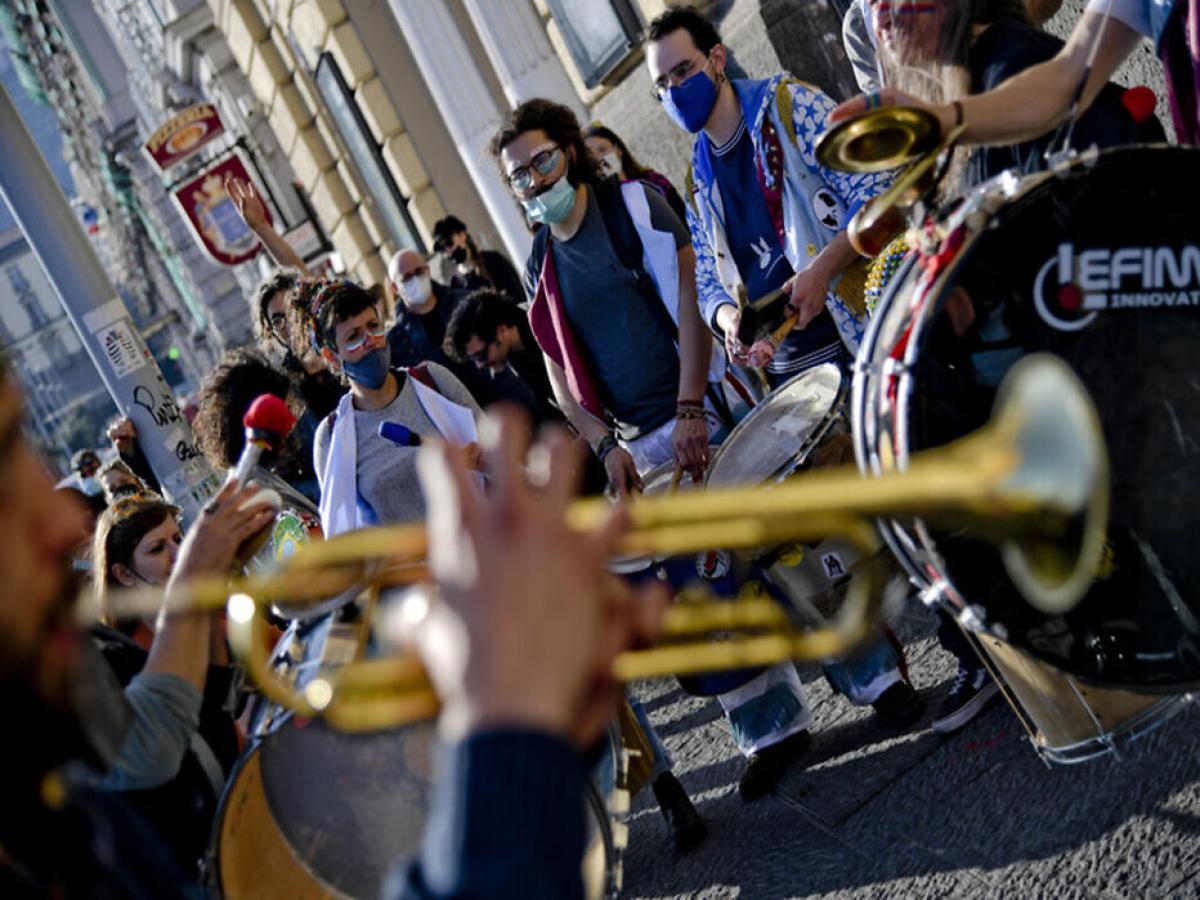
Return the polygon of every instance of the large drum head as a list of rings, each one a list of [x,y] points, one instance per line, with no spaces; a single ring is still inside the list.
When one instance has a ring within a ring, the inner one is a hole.
[[[386,732],[353,735],[336,732],[319,721],[290,721],[266,738],[247,759],[230,784],[223,802],[216,847],[217,876],[224,897],[380,896],[386,876],[397,863],[416,852],[422,838],[433,782],[434,725],[423,724]]]
[[[928,549],[923,561],[932,579],[946,573],[962,604],[977,605],[992,632],[1065,671],[1108,684],[1166,691],[1200,686],[1200,556],[1195,537],[1200,514],[1200,377],[1190,372],[1200,341],[1200,153],[1180,147],[1109,151],[1092,168],[1078,163],[1063,177],[1044,176],[1001,208],[976,240],[968,227],[963,252],[947,260],[946,278],[921,302],[918,269],[890,295],[863,368],[877,381],[865,391],[865,434],[872,468],[899,466],[907,453],[944,444],[984,423],[1004,372],[1024,353],[1048,351],[1063,357],[1087,386],[1100,417],[1111,465],[1111,514],[1103,563],[1094,587],[1078,606],[1060,617],[1038,613],[1018,596],[991,547],[957,534],[902,533]]]
[[[803,372],[778,387],[762,400],[731,432],[712,459],[707,479],[709,485],[755,484],[789,475],[821,437],[842,395],[843,377],[837,365],[825,364]]]

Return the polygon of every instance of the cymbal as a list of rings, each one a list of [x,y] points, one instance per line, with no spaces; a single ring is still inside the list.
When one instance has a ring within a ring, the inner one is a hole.
[[[815,151],[818,163],[828,168],[858,173],[881,172],[901,166],[926,153],[937,145],[940,135],[940,124],[932,113],[913,107],[883,107],[837,124],[819,138]]]

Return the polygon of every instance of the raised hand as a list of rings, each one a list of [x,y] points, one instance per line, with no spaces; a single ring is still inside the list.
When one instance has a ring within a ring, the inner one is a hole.
[[[265,205],[252,184],[246,181],[230,175],[225,180],[225,191],[234,203],[239,214],[251,230],[257,233],[264,228],[270,227]]]

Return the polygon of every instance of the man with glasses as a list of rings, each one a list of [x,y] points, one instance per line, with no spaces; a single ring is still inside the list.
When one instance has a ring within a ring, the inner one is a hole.
[[[473,397],[452,372],[432,362],[406,367],[394,367],[383,313],[374,295],[350,281],[315,282],[302,297],[308,311],[306,329],[310,340],[331,369],[347,380],[350,388],[335,412],[319,424],[314,443],[314,465],[321,487],[320,510],[325,537],[375,524],[420,521],[426,511],[416,472],[417,449],[425,437],[437,437],[468,447],[472,460],[478,460],[474,421],[481,412]],[[389,431],[406,435],[401,441],[385,436]]]
[[[490,378],[496,399],[514,402],[528,410],[535,426],[550,421],[562,422],[562,416],[556,407],[544,360],[530,329],[526,314],[513,300],[493,290],[481,289],[471,293],[458,304],[449,320],[443,350],[455,362],[470,365]]]
[[[694,258],[687,231],[659,193],[637,182],[621,186],[598,179],[573,112],[547,100],[530,100],[511,112],[490,145],[511,189],[531,220],[541,225],[525,273],[531,331],[545,357],[550,380],[560,408],[604,463],[612,490],[619,496],[640,489],[642,474],[673,457],[682,468],[702,478],[707,461],[710,428],[705,403],[711,367],[717,380],[724,361],[713,355],[712,340],[700,319],[694,291]]]
[[[833,103],[817,90],[779,75],[765,81],[731,81],[726,74],[727,51],[712,23],[690,8],[673,7],[649,24],[646,57],[655,93],[672,120],[696,136],[687,183],[688,218],[696,254],[696,287],[705,321],[723,336],[731,358],[763,367],[773,386],[811,367],[828,362],[845,364],[856,349],[863,330],[856,312],[838,292],[842,274],[858,257],[846,238],[845,225],[857,209],[885,184],[878,176],[849,175],[820,168],[814,159],[814,142]],[[881,633],[851,657],[826,663],[825,674],[833,687],[857,705],[872,705],[880,722],[893,727],[910,726],[922,713],[924,702],[902,675],[900,647]],[[747,348],[739,338],[739,293],[752,300],[783,290],[798,324],[778,346],[762,340]],[[780,777],[789,760],[774,734],[749,725],[737,740],[752,761],[740,785],[743,797],[751,799]],[[753,682],[720,697],[732,721],[760,700],[762,686]],[[810,715],[806,706],[796,720],[806,725]],[[855,305],[862,304],[862,287],[859,283]]]
[[[697,290],[704,319],[724,341],[728,353],[736,361],[764,367],[772,387],[809,367],[828,362],[842,362],[857,349],[861,334],[862,285],[841,276],[858,258],[847,239],[845,227],[858,208],[886,184],[881,176],[844,174],[818,167],[812,148],[833,102],[817,90],[779,74],[768,80],[731,81],[726,74],[727,50],[713,25],[692,9],[674,7],[653,21],[648,30],[646,57],[656,95],[666,112],[681,128],[696,135],[685,195],[696,256]],[[783,290],[797,319],[794,330],[777,346],[764,339],[747,348],[739,337],[739,294],[753,301]]]

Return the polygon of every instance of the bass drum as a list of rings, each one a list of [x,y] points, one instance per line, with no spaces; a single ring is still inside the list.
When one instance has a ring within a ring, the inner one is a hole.
[[[933,224],[937,243],[909,256],[882,300],[858,355],[852,405],[855,445],[860,468],[877,473],[904,468],[911,454],[958,438],[985,423],[1000,381],[1014,362],[1028,352],[1051,352],[1065,360],[1088,388],[1097,409],[1111,461],[1111,508],[1104,557],[1091,590],[1072,610],[1053,616],[1026,604],[1006,575],[996,549],[980,541],[906,522],[883,522],[885,536],[915,580],[965,622],[1067,673],[1108,686],[1168,694],[1200,686],[1200,557],[1193,538],[1200,520],[1200,379],[1188,369],[1200,343],[1200,151],[1156,146],[1116,150],[1020,180],[1007,173],[969,193],[950,214]]]

